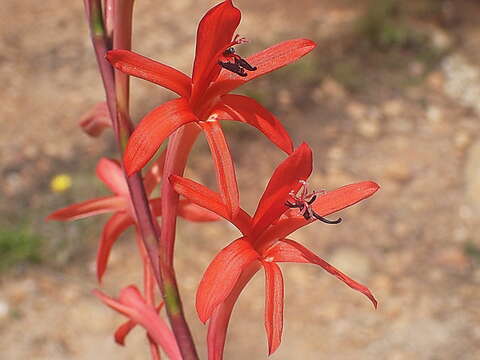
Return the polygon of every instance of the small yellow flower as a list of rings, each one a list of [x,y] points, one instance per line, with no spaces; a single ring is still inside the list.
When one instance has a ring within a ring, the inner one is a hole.
[[[51,181],[50,183],[50,187],[53,192],[63,192],[70,188],[72,185],[72,179],[70,175],[66,174],[59,174],[55,176],[54,176]]]

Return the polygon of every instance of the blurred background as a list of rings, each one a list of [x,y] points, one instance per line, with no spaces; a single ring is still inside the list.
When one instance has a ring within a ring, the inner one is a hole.
[[[383,187],[373,198],[342,212],[343,224],[334,226],[316,223],[291,236],[371,289],[381,304],[375,312],[367,299],[315,266],[289,264],[283,267],[286,286],[285,332],[282,345],[272,359],[480,359],[480,215],[480,100],[480,2],[473,0],[374,0],[370,1],[336,0],[235,0],[244,15],[238,32],[251,41],[236,51],[244,56],[288,38],[307,37],[319,43],[315,51],[300,61],[238,90],[257,99],[281,119],[297,144],[306,140],[315,151],[315,171],[309,183],[313,189],[331,189],[360,180],[374,180]],[[94,258],[101,228],[107,217],[100,216],[71,223],[43,222],[54,209],[108,193],[93,173],[100,156],[116,156],[111,131],[97,139],[89,138],[77,127],[81,116],[104,97],[84,21],[82,1],[43,0],[3,0],[0,18],[0,125],[0,351],[2,359],[144,359],[148,357],[144,331],[138,328],[128,337],[125,349],[114,344],[111,333],[124,320],[89,293],[95,287]],[[134,21],[134,50],[190,73],[197,22],[214,1],[172,0],[137,0]],[[204,329],[193,310],[194,293],[202,273],[216,252],[239,235],[225,222],[208,225],[180,222],[178,233],[176,262],[185,306],[197,343],[204,358]],[[243,207],[252,213],[270,175],[284,155],[254,130],[240,124],[224,124],[237,166]],[[225,359],[264,359],[268,354],[263,326],[264,278],[258,274],[242,295],[232,318]],[[115,297],[121,287],[138,281],[140,268],[131,231],[115,245],[103,289]],[[132,115],[136,119],[173,95],[147,82],[132,79]],[[188,175],[213,185],[212,166],[205,140],[200,139],[189,164]],[[51,187],[51,181],[64,173],[72,184],[63,188]]]

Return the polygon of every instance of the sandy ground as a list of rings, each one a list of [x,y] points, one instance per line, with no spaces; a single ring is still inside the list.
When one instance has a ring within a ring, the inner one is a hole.
[[[414,26],[426,34],[431,48],[442,54],[436,61],[426,61],[416,49],[364,52],[361,38],[355,37],[355,22],[363,9],[347,1],[336,2],[302,0],[289,5],[285,2],[239,0],[235,3],[244,11],[240,32],[253,42],[245,51],[294,37],[310,37],[320,44],[310,59],[246,88],[280,117],[298,144],[306,140],[315,151],[315,174],[311,179],[312,187],[329,190],[347,183],[371,179],[383,186],[380,192],[368,201],[341,213],[344,221],[339,227],[316,224],[297,233],[293,237],[356,279],[368,285],[381,304],[375,312],[368,301],[316,267],[304,265],[282,266],[286,283],[285,333],[282,345],[272,359],[401,359],[439,360],[480,358],[480,276],[479,259],[480,201],[480,101],[480,32],[476,23],[480,8],[474,1],[461,1],[441,21],[432,16],[413,20]],[[124,319],[98,302],[89,292],[96,287],[93,261],[102,219],[71,224],[43,224],[43,217],[58,207],[105,193],[92,174],[97,158],[114,150],[109,134],[96,141],[79,133],[78,118],[103,96],[86,32],[81,2],[4,0],[0,21],[0,98],[1,210],[4,224],[27,221],[46,239],[47,257],[43,265],[17,267],[0,274],[0,359],[145,359],[147,350],[143,330],[136,329],[123,349],[113,343],[112,332]],[[137,1],[135,19],[135,50],[190,72],[196,22],[213,1],[154,1]],[[178,232],[176,263],[188,317],[203,359],[205,330],[193,311],[194,292],[205,267],[217,251],[238,235],[226,222],[207,226],[181,222]],[[268,177],[283,155],[254,131],[235,124],[226,129],[237,164],[243,206],[252,212]],[[267,353],[263,324],[263,277],[258,275],[241,297],[231,323],[225,359],[264,359]],[[116,245],[103,289],[114,296],[122,286],[139,281],[139,260],[129,255],[135,250],[130,233]],[[132,83],[132,113],[136,119],[171,95],[155,86],[135,79]],[[190,162],[189,174],[211,183],[211,164],[203,141]],[[73,176],[73,188],[64,194],[52,194],[47,186],[53,175],[65,172]]]

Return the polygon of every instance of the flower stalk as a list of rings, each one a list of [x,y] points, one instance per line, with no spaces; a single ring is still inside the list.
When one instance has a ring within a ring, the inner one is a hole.
[[[184,360],[194,360],[198,358],[193,341],[184,316],[178,289],[173,268],[173,261],[169,261],[163,264],[160,271],[159,255],[164,251],[159,251],[160,231],[151,213],[146,193],[140,173],[136,172],[126,178],[142,239],[149,258],[153,273],[158,285],[166,301],[166,306],[172,328]],[[128,107],[129,91],[128,74],[115,74],[113,68],[106,59],[109,41],[103,19],[101,0],[84,0],[87,19],[89,23],[91,38],[106,94],[107,103],[118,148],[123,155],[129,137],[133,129],[129,118]],[[131,46],[131,29],[132,23],[131,16],[133,1],[115,1],[113,10],[115,14],[114,25],[114,47],[128,50]],[[176,212],[168,217],[173,225],[170,225],[170,232],[174,238],[175,218],[172,223],[171,217],[176,218]],[[171,204],[166,200],[164,209],[177,208],[178,200]],[[164,246],[172,249],[169,253],[173,253],[173,242],[165,241],[169,246]],[[188,151],[182,155],[185,159],[181,163],[185,164]],[[193,143],[195,139],[191,140],[190,148]],[[112,10],[108,9],[110,16]]]

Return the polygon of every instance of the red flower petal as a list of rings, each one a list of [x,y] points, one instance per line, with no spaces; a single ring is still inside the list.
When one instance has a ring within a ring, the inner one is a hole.
[[[116,343],[122,346],[124,346],[126,337],[137,324],[132,320],[128,320],[122,324],[118,327],[114,334],[114,338]],[[163,301],[157,308],[157,312],[159,312],[163,306]]]
[[[225,301],[218,305],[213,312],[208,325],[207,343],[208,349],[208,360],[223,360],[223,353],[228,325],[233,308],[240,294],[246,285],[259,269],[260,267],[259,263],[253,263],[244,270],[235,285],[230,294],[225,300]]]
[[[258,68],[254,71],[247,72],[247,76],[241,77],[231,72],[224,70],[221,72],[214,84],[209,88],[205,97],[209,99],[219,95],[226,94],[247,82],[291,63],[302,57],[314,49],[316,45],[313,41],[306,39],[291,39],[275,45],[251,56],[246,59],[249,64]]]
[[[355,204],[362,200],[367,198],[374,194],[379,189],[379,185],[371,181],[365,181],[357,183],[346,185],[335,190],[327,193],[318,197],[312,205],[313,210],[319,215],[324,216],[328,215]]]
[[[113,50],[108,52],[106,58],[116,69],[126,74],[150,81],[175,92],[182,97],[189,97],[191,90],[191,79],[183,73],[171,67],[155,61],[131,51],[125,50]]]
[[[227,210],[219,194],[200,184],[188,179],[174,175],[171,175],[170,180],[174,189],[178,194],[182,195],[192,202],[219,215],[228,220],[240,230],[244,235],[248,235],[250,231],[251,219],[249,215],[240,208],[238,214],[235,218],[231,219]]]
[[[119,195],[125,195],[129,194],[128,186],[123,172],[120,165],[116,160],[105,158],[101,158],[98,163],[96,169],[96,174],[99,179],[106,184],[109,189],[113,192]]]
[[[347,185],[328,192],[326,194],[318,196],[316,200],[312,205],[313,210],[320,216],[327,216],[359,202],[371,196],[379,189],[379,185],[370,181],[366,181]],[[259,241],[262,243],[267,243],[270,241],[286,237],[298,229],[315,221],[315,219],[307,221],[301,215],[289,218],[280,220],[275,224],[268,228]]]
[[[45,220],[70,221],[85,218],[91,216],[115,211],[124,210],[126,209],[126,203],[124,198],[120,196],[110,196],[106,197],[92,199],[84,202],[74,204],[56,211],[49,215]]]
[[[258,241],[262,248],[268,247],[271,242],[286,237],[298,229],[311,223],[315,221],[315,219],[307,220],[302,216],[296,216],[291,218],[281,219],[277,222],[268,228],[260,237]]]
[[[100,284],[107,266],[108,260],[112,246],[120,235],[131,225],[135,224],[134,223],[133,219],[124,212],[117,212],[108,220],[104,227],[102,232],[102,236],[97,253],[97,278]]]
[[[139,170],[151,159],[162,143],[168,136],[181,126],[198,120],[196,116],[191,112],[188,102],[182,98],[169,101],[157,107],[144,117],[129,139],[124,156],[124,163],[128,176]]]
[[[296,242],[288,239],[282,239],[269,249],[263,254],[264,258],[276,262],[284,262],[309,263],[318,265],[331,274],[335,276],[351,288],[362,293],[370,299],[376,309],[377,307],[377,301],[368,288],[352,279],[322,259],[303,246]]]
[[[269,350],[269,355],[276,351],[281,342],[283,323],[284,291],[284,286],[282,272],[278,265],[272,262],[262,261],[265,272],[266,299],[265,300],[265,327],[267,334]]]
[[[177,212],[178,210],[178,215],[190,221],[197,222],[207,222],[216,221],[221,218],[217,214],[194,203],[189,200],[185,199],[181,199],[179,202]],[[150,200],[150,204],[155,215],[156,218],[162,215],[162,203],[161,198],[155,198]]]
[[[220,65],[218,65],[218,55],[231,43],[233,35],[240,21],[241,15],[239,10],[234,7],[231,0],[226,0],[209,10],[202,19],[199,24],[197,32],[196,52],[194,61],[192,78],[193,82],[192,99],[202,95],[207,87],[218,75],[221,69]]]
[[[175,175],[170,176],[170,181],[174,189],[178,194],[182,195],[194,203],[215,213],[228,220],[230,218],[226,207],[222,200],[221,196],[216,192],[192,180]]]
[[[293,146],[292,141],[289,135],[278,119],[257,102],[253,99],[245,96],[237,95],[224,95],[212,113],[216,115],[219,120],[233,120],[243,122],[255,127],[264,134],[276,145],[282,150],[288,154],[293,153]]]
[[[200,122],[211,151],[212,156],[215,165],[217,182],[223,202],[227,207],[230,217],[230,218],[235,217],[239,210],[239,195],[235,172],[233,161],[225,138],[222,130],[218,122],[215,120],[210,119],[210,120]]]
[[[125,339],[126,337],[130,332],[137,324],[131,320],[129,320],[124,323],[118,327],[114,334],[114,338],[116,343],[122,346],[126,345],[125,344]]]
[[[118,301],[95,289],[93,293],[108,306],[126,316],[146,329],[151,339],[162,347],[171,360],[181,360],[182,358],[173,334],[163,319],[158,316],[156,309],[146,303],[138,290],[135,286],[129,286],[122,289]]]
[[[210,264],[207,269],[199,285],[196,298],[196,308],[200,319],[204,324],[211,316],[213,310],[229,296],[241,274],[244,269],[259,257],[258,253],[253,249],[249,241],[245,238],[241,238],[236,240],[220,251]]]
[[[307,144],[303,143],[288,157],[276,168],[260,201],[253,219],[253,228],[252,237],[258,236],[271,224],[278,219],[287,208],[285,202],[288,198],[289,191],[299,189],[300,185],[299,180],[306,180],[309,176],[312,170],[312,153]]]
[[[103,131],[107,128],[111,127],[112,123],[110,117],[108,108],[106,102],[101,102],[96,105],[84,115],[82,117],[79,124],[84,132],[92,137],[96,137],[100,136]]]
[[[179,200],[178,211],[178,215],[190,221],[197,222],[207,222],[216,221],[220,219],[220,218],[217,214],[197,205],[186,199]]]
[[[164,149],[155,162],[149,169],[145,176],[144,180],[144,184],[145,188],[147,194],[151,194],[155,187],[157,185],[160,183],[163,175],[163,170],[165,162],[166,154],[166,149]]]

